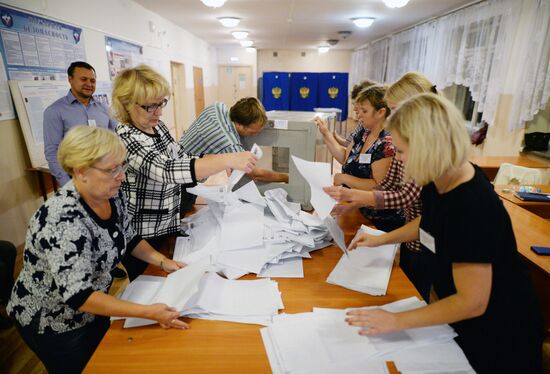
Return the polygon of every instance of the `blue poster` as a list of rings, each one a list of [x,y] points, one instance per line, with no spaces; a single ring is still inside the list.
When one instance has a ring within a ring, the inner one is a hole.
[[[290,99],[290,110],[295,111],[313,111],[314,108],[318,106],[318,79],[319,73],[291,73],[290,82],[290,88],[291,92]]]
[[[263,95],[262,99],[264,107],[267,111],[274,110],[283,110],[288,111],[290,108],[290,73],[284,72],[263,72]]]
[[[114,38],[106,36],[105,39],[106,48],[109,70],[111,80],[122,70],[134,67],[138,65],[142,62],[143,47],[139,45]]]
[[[342,110],[342,115],[341,120],[343,121],[347,119],[348,104],[348,73],[319,73],[319,108],[337,108]]]
[[[67,77],[66,71],[71,62],[78,60],[86,60],[85,50],[82,39],[82,29],[77,27],[9,8],[0,6],[0,50],[8,75],[8,79],[15,80],[61,80]]]

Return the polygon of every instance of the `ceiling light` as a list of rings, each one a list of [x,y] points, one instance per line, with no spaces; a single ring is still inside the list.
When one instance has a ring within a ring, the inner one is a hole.
[[[408,0],[383,0],[386,6],[390,8],[397,8],[404,7],[410,1]]]
[[[239,62],[239,58],[234,56],[232,57],[230,57],[230,61],[233,62]]]
[[[253,45],[253,41],[249,40],[244,40],[240,41],[241,46],[246,47],[251,47]]]
[[[251,53],[252,53],[256,52],[256,48],[254,47],[247,47],[246,50],[246,52]]]
[[[330,47],[328,46],[319,46],[318,48],[318,52],[321,53],[327,53],[330,49]]]
[[[239,40],[244,39],[246,39],[249,33],[245,31],[236,31],[232,32],[233,37]]]
[[[353,18],[351,19],[357,27],[364,28],[371,26],[375,19],[374,17],[361,17],[357,18]]]
[[[338,35],[342,37],[342,39],[345,39],[351,35],[353,33],[350,31],[345,30],[343,31],[338,31]]]
[[[240,18],[234,17],[220,17],[218,19],[223,26],[226,27],[230,28],[231,27],[235,27],[239,24],[240,20]]]
[[[338,39],[330,39],[326,41],[330,46],[332,46],[336,45],[339,41]]]
[[[226,0],[201,0],[204,5],[215,8],[223,6]]]

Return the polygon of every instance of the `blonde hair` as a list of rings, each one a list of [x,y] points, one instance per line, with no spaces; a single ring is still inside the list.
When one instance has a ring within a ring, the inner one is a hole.
[[[386,100],[396,103],[400,103],[414,95],[422,93],[426,93],[430,92],[437,93],[436,89],[432,82],[424,75],[418,72],[409,72],[405,74],[388,88],[385,96]]]
[[[129,106],[135,104],[140,105],[158,98],[168,96],[170,92],[169,85],[165,78],[148,66],[143,64],[133,68],[127,69],[120,72],[116,77],[113,84],[112,95],[112,104],[111,109],[115,118],[123,124],[129,124],[131,121],[128,109]]]
[[[112,156],[123,161],[126,157],[126,149],[118,136],[113,131],[106,129],[79,125],[71,129],[65,136],[58,148],[58,159],[61,166],[71,177],[75,168],[86,169],[92,166],[106,156]]]
[[[374,85],[362,90],[358,95],[356,99],[356,104],[361,104],[366,101],[369,101],[376,111],[381,109],[385,109],[385,117],[389,116],[391,112],[390,108],[388,107],[386,99],[385,100],[386,87],[382,85]]]
[[[409,151],[405,169],[405,179],[413,178],[418,185],[425,185],[441,176],[450,169],[459,166],[468,159],[471,146],[462,115],[452,103],[441,95],[430,93],[425,93],[414,96],[400,105],[399,109],[388,118],[387,128],[392,134],[396,134],[404,140],[409,146]]]

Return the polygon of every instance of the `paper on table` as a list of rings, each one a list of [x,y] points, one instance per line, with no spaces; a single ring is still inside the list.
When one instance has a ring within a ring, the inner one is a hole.
[[[252,180],[235,191],[236,196],[240,199],[248,202],[260,205],[264,207],[267,206],[265,201],[258,189],[256,185]]]
[[[239,203],[231,206],[226,206],[225,212],[223,218],[221,232],[221,243],[223,250],[232,250],[249,248],[263,245],[264,217],[264,208],[253,204]]]
[[[342,230],[339,226],[336,220],[330,216],[326,216],[323,221],[335,242],[339,248],[343,251],[345,255],[349,257],[349,255],[345,241],[344,234]]]
[[[336,203],[336,201],[322,190],[323,187],[332,186],[330,163],[313,162],[304,160],[294,156],[291,157],[301,175],[304,177],[310,186],[311,192],[311,202],[317,214],[322,218],[329,216],[332,209]]]
[[[258,276],[259,277],[299,278],[304,278],[303,261],[301,257],[297,258],[292,258],[283,260],[277,264],[273,264],[269,265],[266,269],[262,270]]]

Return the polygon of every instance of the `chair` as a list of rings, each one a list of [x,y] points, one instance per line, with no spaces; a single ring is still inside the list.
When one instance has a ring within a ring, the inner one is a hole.
[[[494,181],[494,185],[503,185],[516,184],[527,185],[544,184],[542,170],[520,166],[507,163],[502,163],[500,166]]]

